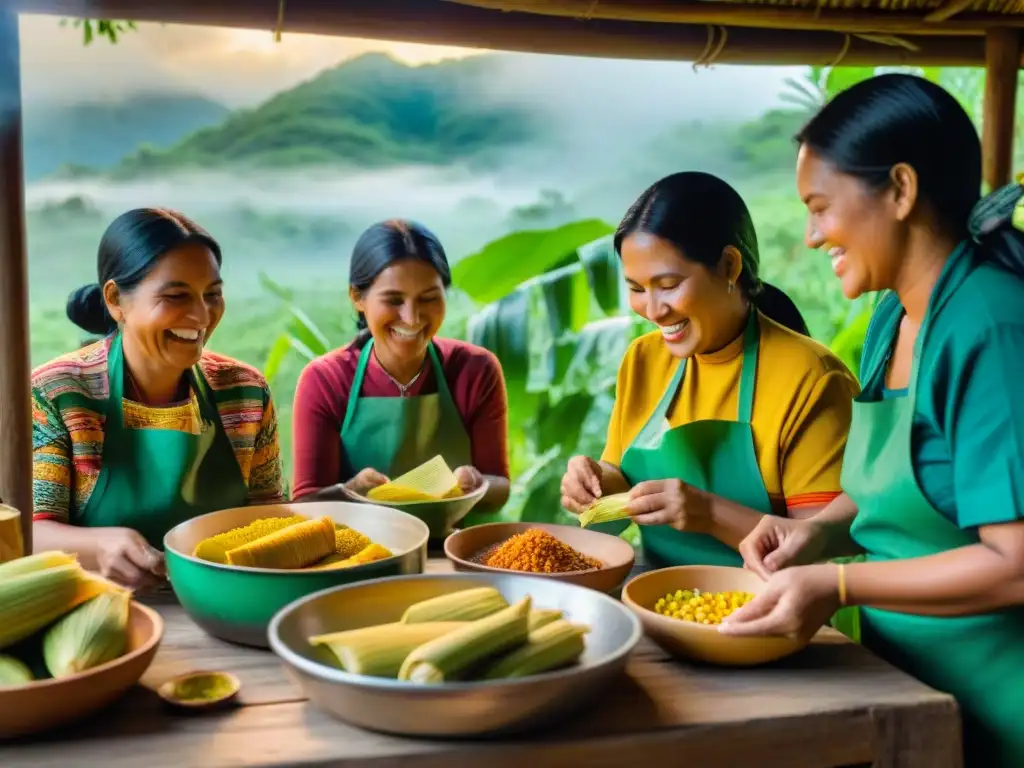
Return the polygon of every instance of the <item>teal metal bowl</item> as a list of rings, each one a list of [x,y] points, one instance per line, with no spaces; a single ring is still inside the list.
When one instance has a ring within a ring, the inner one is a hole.
[[[344,502],[312,502],[233,508],[203,515],[178,525],[166,534],[164,544],[169,580],[180,603],[191,619],[210,635],[233,643],[268,648],[267,628],[270,620],[281,608],[297,599],[321,590],[368,579],[423,573],[426,565],[429,533],[427,525],[415,517],[398,510],[375,505]],[[196,545],[206,538],[247,524],[258,519],[295,515],[317,518],[328,516],[363,533],[392,552],[392,557],[350,568],[323,570],[262,569],[218,564],[191,557]]]
[[[442,541],[454,532],[454,527],[476,506],[486,493],[490,484],[486,480],[470,493],[456,498],[433,501],[420,501],[398,502],[373,500],[344,489],[347,496],[359,503],[386,507],[404,512],[423,521],[428,527],[431,541]]]

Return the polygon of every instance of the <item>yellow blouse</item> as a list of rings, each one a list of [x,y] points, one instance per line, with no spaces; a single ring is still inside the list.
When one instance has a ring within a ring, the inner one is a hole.
[[[840,479],[842,460],[851,419],[852,401],[859,391],[858,381],[845,365],[822,344],[789,330],[758,313],[761,332],[752,419],[755,454],[774,509],[781,513],[790,508],[825,505],[841,492]],[[642,429],[662,397],[680,361],[671,355],[658,330],[638,338],[628,349],[619,369],[616,396],[602,460],[618,467],[623,454]],[[688,361],[682,385],[667,417],[671,428],[699,420],[737,420],[743,340],[742,335],[725,348],[714,353],[695,356]]]

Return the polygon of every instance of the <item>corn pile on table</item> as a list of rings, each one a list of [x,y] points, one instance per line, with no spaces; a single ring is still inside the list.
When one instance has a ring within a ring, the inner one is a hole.
[[[596,768],[633,765],[640,756],[661,765],[825,768],[868,766],[891,768],[961,768],[959,722],[955,701],[917,682],[831,630],[824,630],[805,652],[772,666],[747,670],[711,668],[674,662],[646,639],[635,651],[623,680],[585,716],[554,724],[550,731],[508,741],[466,742],[400,739],[363,731],[330,718],[305,701],[273,653],[230,645],[207,636],[191,622],[170,595],[146,600],[164,616],[167,632],[157,656],[140,685],[106,711],[65,731],[0,745],[3,767],[61,768],[102,763],[113,768],[203,768],[303,766],[404,766],[408,768],[523,768],[552,768],[575,764]],[[219,670],[234,673],[243,684],[235,707],[199,715],[184,715],[164,707],[155,690],[168,679],[193,670]],[[447,561],[432,558],[427,571],[450,571]]]

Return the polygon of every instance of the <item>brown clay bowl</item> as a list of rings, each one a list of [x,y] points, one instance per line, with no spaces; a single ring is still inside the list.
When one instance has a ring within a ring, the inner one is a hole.
[[[452,534],[444,541],[444,552],[456,571],[495,573],[521,573],[584,586],[609,594],[620,587],[634,565],[635,552],[629,543],[618,537],[573,526],[542,523],[492,523],[466,528]],[[473,561],[474,557],[483,551],[529,529],[542,529],[582,554],[594,558],[604,565],[600,569],[565,573],[534,573],[489,567]]]
[[[112,703],[138,682],[152,662],[163,636],[164,624],[160,615],[151,608],[133,601],[130,607],[127,650],[121,657],[81,673],[58,679],[45,679],[18,686],[0,688],[0,739],[30,735],[57,728],[89,715]]]
[[[658,599],[679,589],[699,589],[703,591],[742,591],[759,594],[766,583],[753,572],[745,568],[717,566],[677,566],[646,572],[630,580],[622,590],[622,600],[639,618],[647,635],[670,655],[722,666],[752,666],[768,663],[796,653],[808,644],[783,637],[739,637],[722,635],[714,625],[705,625],[660,615],[653,608]]]

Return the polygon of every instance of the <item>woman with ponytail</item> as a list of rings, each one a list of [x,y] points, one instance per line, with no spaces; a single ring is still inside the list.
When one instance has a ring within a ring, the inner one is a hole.
[[[98,282],[74,291],[68,300],[67,315],[79,328],[102,339],[41,366],[33,372],[34,491],[35,549],[75,552],[84,566],[141,592],[158,585],[164,579],[163,534],[182,521],[219,509],[282,500],[276,415],[265,380],[255,369],[205,349],[224,312],[220,246],[207,232],[178,212],[149,208],[128,211],[114,220],[103,235],[98,252]]]
[[[614,237],[634,311],[660,327],[632,343],[621,365],[606,446],[600,462],[582,456],[571,459],[562,486],[564,507],[579,514],[598,497],[629,491],[629,518],[639,524],[646,561],[655,567],[692,564],[743,565],[736,548],[765,515],[805,517],[818,511],[839,494],[839,474],[857,382],[839,359],[809,337],[800,312],[782,291],[761,281],[757,240],[749,211],[738,193],[724,181],[707,173],[689,172],[668,176],[647,189],[627,212]],[[629,523],[621,522],[597,526],[613,533]]]
[[[392,219],[370,226],[356,242],[350,261],[349,297],[357,314],[359,333],[350,344],[312,361],[300,375],[293,406],[294,499],[306,501],[348,498],[345,490],[362,493],[440,454],[453,467],[462,489],[469,492],[487,480],[490,486],[478,509],[499,509],[510,493],[507,441],[507,397],[500,364],[493,354],[469,343],[436,337],[445,318],[446,292],[452,282],[446,254],[436,235],[417,223]]]
[[[1024,195],[1020,185],[1010,185],[981,200],[981,150],[975,127],[957,101],[938,85],[919,77],[890,73],[861,83],[836,96],[801,132],[797,175],[799,192],[810,212],[809,243],[825,250],[848,298],[879,290],[883,294],[867,332],[861,365],[862,395],[856,400],[842,476],[843,495],[811,520],[764,523],[740,546],[749,566],[768,579],[765,591],[721,628],[730,634],[812,635],[840,604],[859,609],[862,641],[875,652],[931,686],[956,696],[963,718],[965,765],[975,768],[1017,768],[1024,765],[1024,730],[1019,722],[1024,698],[1024,405],[1020,384],[1024,367],[1024,237],[1013,227],[1014,210]],[[825,558],[864,554],[864,563],[824,564]]]

